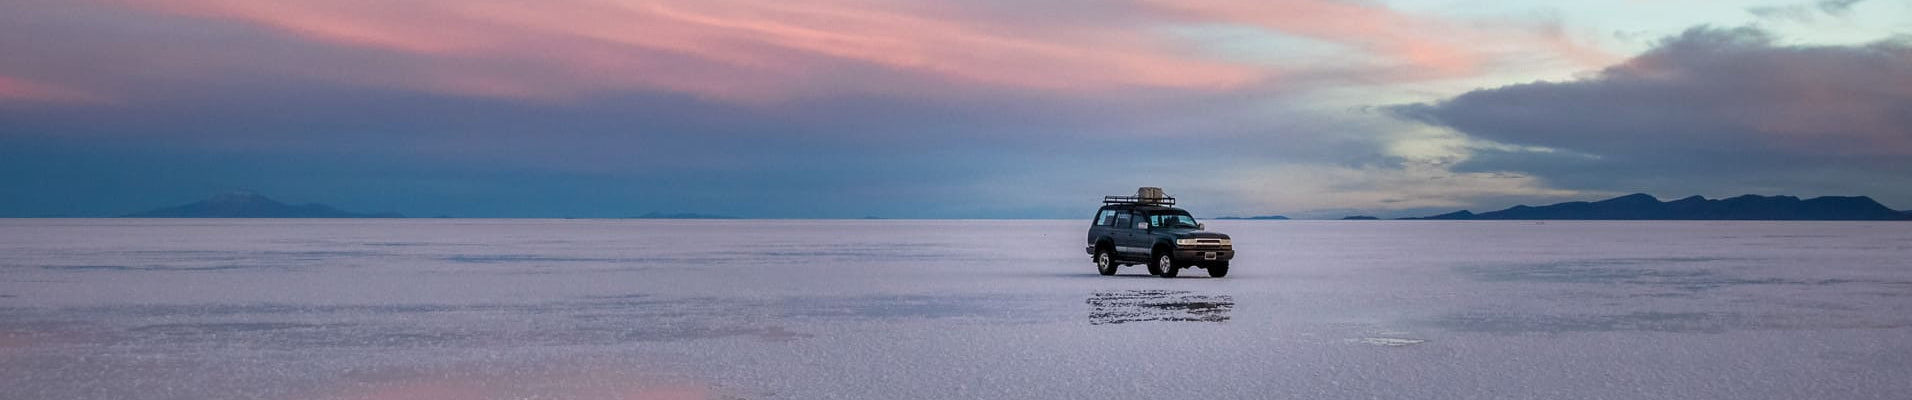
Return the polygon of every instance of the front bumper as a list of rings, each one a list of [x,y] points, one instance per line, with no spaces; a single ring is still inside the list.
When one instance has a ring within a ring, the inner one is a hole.
[[[1180,249],[1174,250],[1172,256],[1174,260],[1181,263],[1198,264],[1227,262],[1231,260],[1236,253],[1230,248],[1220,248],[1218,249]]]

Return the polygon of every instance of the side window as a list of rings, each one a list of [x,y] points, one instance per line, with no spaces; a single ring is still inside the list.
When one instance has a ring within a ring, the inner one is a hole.
[[[1165,217],[1165,215],[1161,215],[1150,215],[1149,222],[1151,227],[1159,228],[1164,226],[1163,220]]]
[[[1095,225],[1100,226],[1110,226],[1114,224],[1116,217],[1116,210],[1102,210],[1098,216]]]
[[[1118,212],[1115,218],[1115,225],[1116,227],[1125,229],[1132,228],[1133,222],[1131,222],[1131,214],[1126,211]]]

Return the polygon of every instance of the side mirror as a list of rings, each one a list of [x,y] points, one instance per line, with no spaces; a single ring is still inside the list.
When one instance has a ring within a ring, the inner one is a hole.
[[[1205,225],[1205,223],[1202,223],[1198,222],[1197,226],[1198,230],[1206,230]]]
[[[1150,225],[1146,222],[1139,222],[1137,223],[1136,224],[1135,229],[1144,230],[1148,229]]]

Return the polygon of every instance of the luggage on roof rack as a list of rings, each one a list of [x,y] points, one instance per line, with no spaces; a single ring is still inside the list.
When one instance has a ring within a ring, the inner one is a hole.
[[[1105,196],[1104,205],[1132,204],[1143,205],[1154,205],[1171,206],[1176,204],[1176,199],[1166,195],[1164,191],[1160,188],[1154,187],[1142,187],[1137,189],[1137,194],[1133,196]]]

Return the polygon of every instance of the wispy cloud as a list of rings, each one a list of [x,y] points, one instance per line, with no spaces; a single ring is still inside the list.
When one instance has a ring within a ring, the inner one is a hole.
[[[83,91],[63,87],[51,84],[0,75],[0,102],[12,101],[19,102],[81,103],[95,103],[108,101],[107,97]]]
[[[562,98],[623,90],[664,90],[728,101],[755,102],[844,93],[926,94],[948,87],[990,87],[1084,95],[1129,89],[1159,89],[1213,92],[1271,85],[1297,66],[1250,62],[1210,51],[1170,28],[1227,24],[1249,25],[1276,33],[1349,46],[1352,58],[1382,60],[1387,80],[1444,78],[1482,73],[1496,51],[1539,51],[1576,61],[1601,55],[1544,26],[1468,23],[1402,13],[1377,4],[1323,0],[1080,3],[1067,7],[961,2],[906,2],[859,0],[818,0],[779,2],[727,0],[555,0],[535,2],[484,0],[422,0],[398,2],[371,0],[88,0],[168,15],[241,23],[297,40],[375,51],[403,61],[359,66],[339,65],[324,78],[449,93],[508,98]]]
[[[894,74],[913,79],[1048,90],[1085,91],[1113,88],[1227,89],[1266,80],[1274,74],[1270,69],[1229,63],[1192,54],[1169,39],[1125,23],[998,23],[971,10],[933,4],[839,0],[795,2],[712,1],[623,1],[567,0],[542,2],[433,0],[398,2],[363,0],[324,1],[166,0],[125,2],[126,6],[180,15],[238,21],[307,40],[380,50],[426,60],[426,71],[409,71],[386,83],[466,94],[538,97],[624,89],[661,89],[731,100],[764,100],[840,86],[880,89],[845,81],[879,76],[831,76],[858,67],[876,75]]]
[[[1189,23],[1226,23],[1247,25],[1275,32],[1352,47],[1386,61],[1392,72],[1380,78],[1403,80],[1472,76],[1482,73],[1495,63],[1499,53],[1541,52],[1585,66],[1592,66],[1614,61],[1617,57],[1573,40],[1555,26],[1544,23],[1512,23],[1504,21],[1460,21],[1402,12],[1378,3],[1325,0],[1285,0],[1263,1],[1233,0],[1139,0],[1153,9],[1189,18]]]
[[[1808,3],[1785,5],[1752,7],[1747,9],[1748,12],[1765,19],[1784,20],[1806,23],[1816,22],[1823,16],[1843,17],[1849,14],[1853,6],[1865,0],[1818,0]]]

